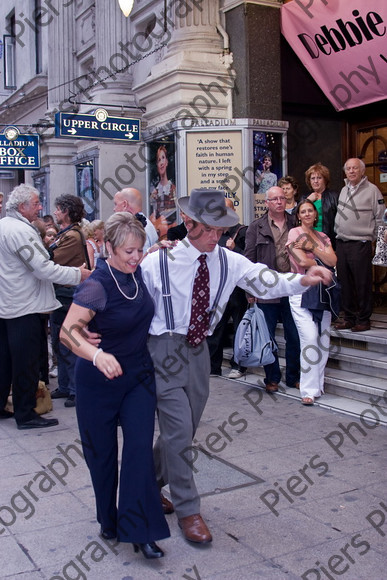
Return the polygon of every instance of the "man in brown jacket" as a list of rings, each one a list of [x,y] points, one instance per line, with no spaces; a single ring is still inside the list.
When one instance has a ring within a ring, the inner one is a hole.
[[[89,261],[84,238],[82,233],[80,223],[85,214],[83,201],[78,197],[68,194],[63,194],[55,200],[56,209],[54,213],[57,223],[61,228],[55,241],[49,248],[55,263],[65,266],[79,266]],[[69,286],[55,285],[56,298],[61,302],[62,307],[51,314],[50,323],[53,349],[57,357],[58,371],[58,388],[50,394],[53,399],[65,398],[65,407],[71,407],[75,406],[74,368],[76,356],[59,341],[59,332],[68,310],[71,304],[74,288]]]
[[[265,195],[266,204],[268,211],[262,216],[251,223],[246,232],[245,251],[245,256],[253,262],[265,264],[269,268],[281,273],[290,272],[290,266],[289,257],[285,246],[287,241],[289,229],[295,226],[295,216],[285,211],[286,203],[285,195],[281,187],[275,186],[268,189]],[[300,362],[300,346],[298,334],[290,308],[288,296],[270,300],[262,300],[252,297],[248,299],[249,302],[256,301],[263,312],[271,336],[274,340],[277,323],[281,320],[283,324],[286,344],[286,386],[299,388]],[[277,392],[281,378],[281,372],[277,353],[275,355],[275,361],[269,365],[264,365],[266,392],[271,393]]]

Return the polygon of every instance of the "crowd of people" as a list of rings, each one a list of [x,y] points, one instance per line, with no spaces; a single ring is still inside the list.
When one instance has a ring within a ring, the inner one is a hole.
[[[55,200],[55,220],[50,216],[38,217],[42,208],[37,189],[23,184],[14,188],[6,203],[7,216],[0,220],[0,248],[3,258],[0,268],[0,336],[3,347],[0,353],[0,420],[14,417],[18,429],[33,429],[58,425],[56,418],[45,419],[35,412],[38,378],[48,381],[48,339],[58,368],[58,388],[50,394],[55,399],[65,399],[65,407],[75,407],[84,453],[94,489],[97,516],[102,537],[130,543],[147,558],[161,558],[165,553],[155,542],[170,535],[165,515],[175,512],[185,540],[204,545],[213,539],[201,512],[190,456],[192,443],[208,398],[210,374],[220,375],[226,329],[231,316],[235,329],[249,303],[258,302],[273,340],[278,322],[283,323],[286,344],[285,379],[287,387],[300,389],[302,403],[309,406],[324,393],[324,371],[328,356],[332,316],[337,330],[368,331],[372,309],[372,243],[385,211],[383,195],[367,178],[363,161],[349,158],[344,167],[346,182],[339,195],[329,190],[330,170],[319,162],[309,168],[305,175],[309,192],[299,200],[298,185],[292,176],[286,176],[265,190],[266,213],[248,226],[242,225],[232,203],[221,190],[197,189],[176,201],[184,223],[173,228],[175,241],[159,241],[153,223],[142,212],[142,194],[132,187],[115,193],[113,215],[104,222],[85,223],[82,199],[65,193]],[[277,393],[282,374],[277,354],[273,363],[264,367],[266,392]],[[239,379],[247,370],[233,362],[229,378]],[[153,447],[155,412],[161,433]],[[121,462],[118,458],[118,428],[123,434]],[[5,409],[12,388],[13,412]],[[162,488],[168,484],[172,502],[162,494]],[[339,298],[335,266],[343,292]],[[160,150],[160,176],[165,164]]]

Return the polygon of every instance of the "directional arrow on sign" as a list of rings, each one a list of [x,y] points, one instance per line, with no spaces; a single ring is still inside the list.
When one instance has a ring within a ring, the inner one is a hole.
[[[140,120],[121,117],[100,116],[98,117],[94,114],[88,114],[66,113],[58,112],[55,116],[55,136],[74,139],[99,139],[116,140],[128,142],[138,142],[140,138]]]

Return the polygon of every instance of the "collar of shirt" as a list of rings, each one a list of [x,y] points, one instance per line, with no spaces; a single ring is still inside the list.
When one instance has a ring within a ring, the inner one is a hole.
[[[366,176],[363,176],[359,182],[354,186],[352,186],[347,178],[346,177],[345,182],[348,188],[348,194],[346,195],[354,195],[360,186],[367,178]]]
[[[194,264],[202,254],[207,256],[207,264],[211,264],[213,261],[218,259],[219,246],[217,245],[212,252],[201,252],[193,246],[188,237],[185,237],[175,248],[176,253],[179,254],[179,248],[185,255],[186,259],[188,259],[189,263]]]

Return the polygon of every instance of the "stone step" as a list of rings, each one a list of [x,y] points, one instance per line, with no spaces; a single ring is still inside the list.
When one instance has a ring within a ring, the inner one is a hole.
[[[371,329],[365,332],[355,333],[350,330],[338,331],[331,329],[331,337],[330,356],[325,373],[325,395],[316,401],[317,405],[334,410],[340,411],[361,419],[364,416],[373,416],[375,421],[387,425],[387,315],[382,312],[374,312],[371,321]],[[248,369],[247,375],[237,381],[259,388],[264,388],[264,372],[263,367]],[[276,337],[281,370],[285,367],[284,357],[285,349],[285,344],[282,325],[278,323]],[[300,399],[300,392],[295,389],[289,389],[281,382],[281,395]],[[227,366],[233,350],[229,348],[224,350],[225,367],[223,374],[226,378],[228,373]]]
[[[378,353],[387,353],[387,323],[381,323],[380,327],[376,326],[376,322],[372,321],[371,330],[359,333],[355,333],[350,330],[338,331],[331,327],[331,345],[338,345],[356,350],[357,351],[366,351]],[[283,337],[283,328],[281,323],[277,325],[276,338],[278,342],[279,337]]]
[[[387,383],[387,356],[384,352],[364,351],[359,352],[354,349],[338,345],[331,345],[330,351],[330,355],[327,366],[328,368],[337,369],[353,373],[382,379]]]
[[[373,399],[369,400],[361,401],[339,395],[326,391],[324,395],[315,401],[315,405],[328,410],[340,412],[350,416],[360,421],[364,425],[363,420],[372,425],[378,424],[387,426],[387,394],[384,400]],[[264,389],[263,378],[264,374],[258,372],[259,368],[253,373],[250,368],[244,377],[237,379],[229,380],[230,383],[234,383],[236,389],[237,387]],[[301,399],[300,392],[295,388],[290,389],[280,383],[279,395],[297,400]],[[227,378],[229,367],[223,367],[223,378]]]
[[[328,361],[327,368],[338,369],[358,374],[387,380],[387,355],[385,351],[379,352],[364,350],[360,351],[340,344],[331,344],[330,349],[330,356]],[[283,336],[278,336],[277,340],[279,357],[285,358],[285,342]]]

